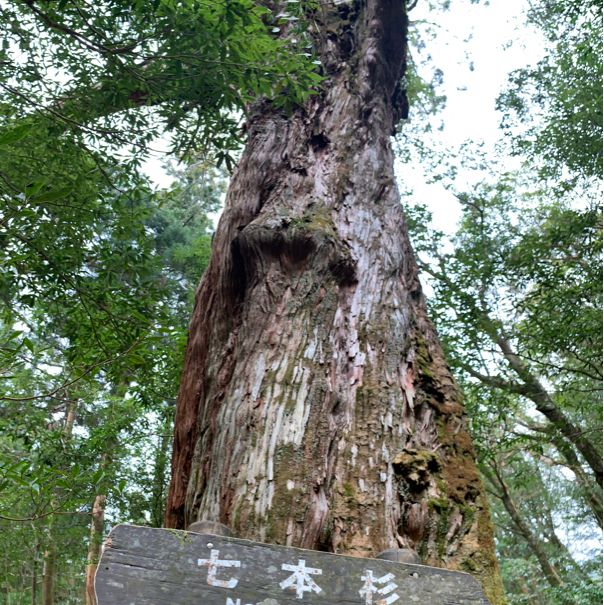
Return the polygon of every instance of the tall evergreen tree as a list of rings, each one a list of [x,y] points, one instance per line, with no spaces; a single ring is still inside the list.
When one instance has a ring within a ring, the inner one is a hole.
[[[424,563],[471,571],[482,581],[493,603],[502,603],[489,515],[460,398],[427,315],[394,178],[390,134],[407,109],[404,85],[407,17],[403,1],[368,0],[361,2],[320,3],[306,13],[325,79],[323,91],[288,113],[267,102],[257,102],[248,111],[246,148],[232,179],[224,211],[214,239],[212,258],[197,293],[177,408],[171,490],[166,525],[181,528],[202,517],[227,523],[242,537],[370,557],[384,548],[402,546],[417,550]]]

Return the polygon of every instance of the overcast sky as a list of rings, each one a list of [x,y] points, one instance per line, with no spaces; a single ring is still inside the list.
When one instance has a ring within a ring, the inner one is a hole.
[[[473,5],[469,0],[452,0],[450,9],[446,11],[430,11],[426,1],[419,0],[417,7],[410,14],[411,20],[426,21],[434,24],[435,38],[427,41],[427,47],[419,56],[430,53],[433,67],[440,68],[444,74],[442,90],[447,97],[446,106],[439,118],[444,124],[443,130],[432,133],[435,144],[454,152],[466,142],[473,144],[484,142],[484,150],[493,158],[496,144],[502,139],[499,125],[502,115],[495,110],[496,99],[505,87],[508,74],[515,69],[537,62],[543,56],[543,38],[538,31],[527,27],[525,13],[529,0],[492,0]],[[435,228],[452,233],[459,215],[459,207],[455,197],[440,185],[426,185],[430,175],[423,173],[421,164],[414,163],[405,165],[398,161],[395,171],[402,187],[414,189],[408,203],[426,203],[433,212]],[[469,187],[481,178],[480,174],[461,168],[457,184],[459,188]],[[503,170],[515,168],[518,163],[515,159],[502,157],[497,165]]]

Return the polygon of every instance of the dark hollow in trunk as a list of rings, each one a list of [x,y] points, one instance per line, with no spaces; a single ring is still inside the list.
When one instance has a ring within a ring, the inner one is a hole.
[[[326,77],[324,91],[288,116],[260,102],[248,118],[248,143],[233,177],[224,211],[214,239],[212,259],[197,292],[176,414],[171,486],[165,525],[180,528],[200,519],[216,520],[232,527],[238,536],[267,542],[369,557],[388,547],[416,548],[424,563],[472,572],[480,579],[493,603],[503,603],[489,516],[459,395],[427,315],[394,176],[390,135],[405,106],[401,82],[405,67],[407,20],[403,1],[369,0],[362,2],[323,3],[310,19]]]

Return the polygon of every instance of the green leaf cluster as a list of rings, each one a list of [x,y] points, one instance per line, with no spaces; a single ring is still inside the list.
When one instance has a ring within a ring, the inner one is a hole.
[[[254,0],[190,1],[157,0],[138,2],[115,0],[38,3],[31,0],[12,0],[0,8],[0,19],[5,33],[0,58],[0,141],[16,143],[24,134],[22,121],[28,119],[34,133],[41,118],[52,120],[57,132],[74,131],[88,145],[144,152],[150,142],[163,132],[171,133],[173,149],[182,155],[201,148],[214,149],[219,159],[230,162],[241,139],[238,114],[259,97],[269,98],[276,106],[289,107],[304,100],[321,81],[311,61],[312,49],[309,38],[302,32],[295,45],[275,33],[289,26],[291,18],[300,21],[304,3],[294,3],[288,12],[277,14]]]
[[[77,191],[60,198],[38,200],[38,192],[11,200],[1,223],[4,290],[0,318],[0,534],[21,535],[26,543],[36,546],[27,552],[22,543],[14,543],[2,554],[3,584],[14,602],[31,599],[31,576],[37,577],[36,593],[40,591],[40,570],[48,552],[55,552],[55,589],[60,603],[79,599],[81,594],[92,503],[96,494],[108,496],[108,520],[161,524],[166,493],[174,405],[194,288],[206,265],[211,243],[211,223],[206,214],[218,207],[224,186],[223,174],[205,162],[174,171],[176,181],[171,189],[155,193],[141,176],[105,161],[102,168],[113,171],[110,181],[93,170]]]
[[[597,189],[582,191],[583,200],[551,197],[549,190],[531,189],[537,181],[533,175],[507,175],[494,185],[485,184],[470,193],[458,194],[463,214],[456,235],[449,239],[429,227],[430,215],[425,208],[409,209],[410,227],[433,293],[429,303],[449,359],[465,394],[470,423],[498,528],[498,545],[508,589],[517,603],[572,603],[574,597],[554,583],[577,586],[577,594],[597,595],[599,589],[592,566],[597,567],[597,554],[578,545],[594,543],[602,522],[601,478],[591,458],[585,458],[584,437],[600,462],[602,454],[602,217]],[[537,553],[556,567],[547,582]],[[533,573],[518,574],[513,561],[531,562]],[[581,569],[591,566],[590,576]],[[576,560],[578,550],[583,561]]]
[[[511,73],[508,86],[497,102],[508,147],[525,161],[518,172],[502,174],[498,165],[506,159],[460,149],[458,158],[432,152],[424,142],[409,151],[410,157],[419,156],[431,179],[451,188],[463,212],[456,233],[451,237],[432,229],[430,212],[421,205],[408,209],[409,227],[430,292],[429,303],[450,361],[464,393],[470,424],[497,531],[497,547],[510,603],[541,605],[601,602],[601,553],[597,543],[602,521],[602,216],[600,200],[602,169],[602,8],[599,2],[532,2],[529,12],[529,22],[543,33],[547,43],[542,61]],[[449,185],[460,172],[479,171],[484,179],[468,191]]]
[[[545,35],[547,41],[546,54],[537,65],[520,69],[510,74],[508,88],[499,98],[498,107],[504,114],[503,125],[512,137],[516,152],[528,155],[538,161],[542,174],[571,182],[578,177],[602,177],[602,3],[598,1],[557,0],[532,3],[529,13],[529,22]]]

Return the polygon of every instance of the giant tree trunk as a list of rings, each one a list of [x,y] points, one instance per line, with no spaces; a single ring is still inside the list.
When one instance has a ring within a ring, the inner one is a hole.
[[[481,579],[494,604],[502,601],[490,522],[459,397],[426,312],[393,172],[393,158],[389,138],[402,108],[400,84],[404,72],[406,17],[402,0],[322,3],[311,19],[326,78],[324,91],[288,116],[261,103],[249,115],[247,146],[232,181],[213,245],[213,256],[198,291],[177,407],[171,488],[165,524],[181,528],[198,519],[213,519],[231,526],[240,537],[367,557],[394,546],[415,548],[425,563],[470,571]]]

